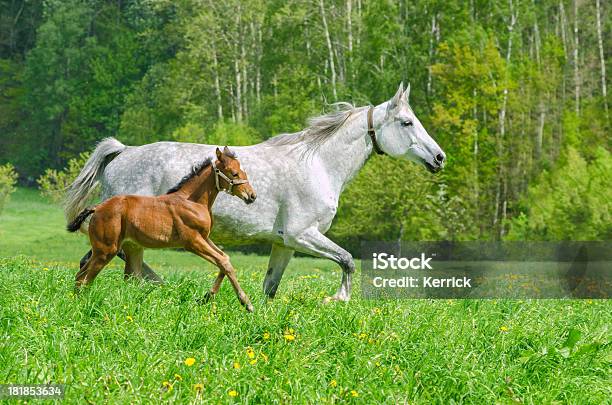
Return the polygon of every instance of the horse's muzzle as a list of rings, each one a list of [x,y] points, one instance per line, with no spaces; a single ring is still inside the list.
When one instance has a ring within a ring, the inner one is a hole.
[[[430,173],[436,173],[442,170],[443,166],[443,164],[441,163],[432,164],[426,161],[423,162],[423,163]]]
[[[244,200],[246,204],[251,204],[255,201],[257,197],[255,192],[251,193],[244,193],[245,195],[243,199]]]

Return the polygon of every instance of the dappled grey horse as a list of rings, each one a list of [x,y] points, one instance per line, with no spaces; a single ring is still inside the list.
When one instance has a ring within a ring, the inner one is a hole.
[[[298,133],[279,135],[256,145],[234,148],[259,197],[256,202],[248,206],[226,195],[220,195],[213,211],[215,222],[215,240],[242,243],[264,242],[273,244],[263,287],[268,297],[274,297],[283,274],[295,250],[308,254],[332,260],[340,265],[343,271],[340,289],[329,300],[349,301],[351,293],[351,278],[355,268],[352,255],[325,236],[336,213],[340,194],[362,167],[373,151],[396,158],[407,159],[423,164],[431,172],[438,172],[444,166],[445,154],[425,130],[408,103],[409,91],[401,85],[394,97],[378,106],[356,108],[346,103],[337,103],[338,111],[311,119],[309,127]],[[163,194],[179,180],[191,167],[214,153],[216,145],[163,142],[134,147],[126,146],[111,138],[100,142],[76,180],[70,187],[66,199],[65,212],[69,223],[86,206],[97,184],[101,184],[103,199],[122,194],[153,195]],[[162,281],[145,263],[143,277],[151,281]]]

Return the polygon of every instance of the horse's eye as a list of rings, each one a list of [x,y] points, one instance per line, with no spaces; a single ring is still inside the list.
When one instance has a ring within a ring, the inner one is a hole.
[[[233,172],[232,175],[234,177],[238,177],[239,176],[238,172]]]
[[[408,120],[409,121],[403,121],[401,124],[402,127],[409,127],[413,126],[413,122]]]

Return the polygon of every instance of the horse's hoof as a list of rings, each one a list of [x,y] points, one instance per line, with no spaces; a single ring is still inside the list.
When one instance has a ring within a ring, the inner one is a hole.
[[[251,303],[247,303],[245,306],[245,307],[248,312],[254,312],[254,308],[252,304]]]
[[[197,298],[196,301],[199,305],[203,305],[209,303],[212,299],[214,296],[210,292],[206,292],[204,296],[201,298]]]
[[[323,301],[323,304],[328,304],[332,302],[348,302],[350,299],[350,297],[340,296],[336,294],[337,295],[325,297]]]

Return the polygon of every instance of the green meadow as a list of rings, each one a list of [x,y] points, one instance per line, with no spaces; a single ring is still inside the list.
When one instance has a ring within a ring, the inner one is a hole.
[[[321,304],[324,296],[333,293],[340,281],[340,269],[331,262],[303,257],[292,260],[275,300],[265,301],[260,293],[268,257],[231,253],[240,281],[256,308],[251,315],[240,307],[229,284],[225,282],[215,301],[201,306],[197,302],[213,281],[217,269],[194,256],[176,251],[148,251],[144,257],[168,282],[162,286],[123,281],[121,261],[116,260],[97,278],[93,286],[78,296],[73,295],[73,280],[80,258],[88,248],[84,237],[66,233],[61,210],[41,199],[36,191],[19,188],[0,217],[0,383],[65,383],[67,403],[148,403],[168,400],[184,403],[532,403],[601,404],[612,399],[612,353],[610,345],[612,306],[608,300],[362,300],[358,272],[353,300],[348,303]]]

